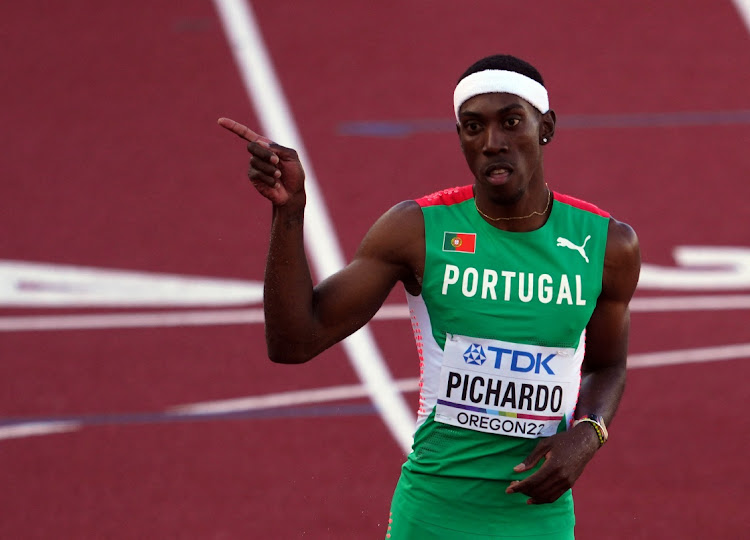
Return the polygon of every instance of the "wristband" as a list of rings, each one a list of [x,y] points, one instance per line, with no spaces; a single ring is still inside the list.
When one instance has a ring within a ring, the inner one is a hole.
[[[607,442],[608,438],[608,433],[602,416],[592,414],[584,417],[580,419],[574,421],[573,426],[574,427],[579,424],[585,422],[591,424],[595,430],[597,434],[600,444],[600,446]]]

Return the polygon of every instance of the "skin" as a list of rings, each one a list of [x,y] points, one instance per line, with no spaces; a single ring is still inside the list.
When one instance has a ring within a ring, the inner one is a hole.
[[[526,101],[514,95],[505,93],[495,93],[478,95],[466,101],[460,108],[457,126],[458,137],[467,163],[475,179],[474,189],[477,207],[494,218],[507,218],[525,216],[545,208],[549,195],[544,179],[542,147],[553,138],[555,126],[555,114],[552,110],[543,115]],[[495,221],[489,222],[497,227],[518,232],[534,230],[542,226],[546,221],[548,213],[530,219]]]
[[[305,201],[304,171],[295,151],[279,145],[232,120],[221,118],[219,124],[248,142],[247,149],[251,156],[248,177],[259,193],[271,201],[273,208],[270,245],[265,274],[264,305],[268,354],[273,362],[291,364],[304,363],[360,328],[374,316],[398,281],[413,295],[419,295],[424,272],[425,232],[421,209],[415,201],[404,201],[391,208],[371,227],[348,266],[314,287],[304,250],[303,231]],[[464,156],[475,179],[474,190],[477,207],[493,218],[533,216],[524,219],[487,221],[497,228],[519,232],[535,230],[546,222],[550,209],[546,207],[549,194],[543,175],[543,147],[554,137],[555,112],[541,113],[523,99],[511,94],[494,93],[478,95],[466,101],[460,109],[457,132]],[[600,414],[609,426],[624,390],[629,322],[628,305],[636,286],[641,265],[637,238],[630,226],[610,218],[601,294],[587,328],[586,347],[577,415]],[[545,460],[540,468],[522,481],[509,484],[506,493],[525,493],[529,505],[553,502],[573,485],[601,445],[591,424],[585,423],[550,437],[540,439],[536,447],[513,471],[522,472]]]

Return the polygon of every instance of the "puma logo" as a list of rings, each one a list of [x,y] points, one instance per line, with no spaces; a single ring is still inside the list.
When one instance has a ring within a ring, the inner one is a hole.
[[[557,247],[565,247],[579,252],[586,262],[589,263],[589,260],[585,252],[585,248],[586,244],[591,237],[590,235],[587,235],[582,246],[577,246],[567,239],[562,237],[557,237]]]

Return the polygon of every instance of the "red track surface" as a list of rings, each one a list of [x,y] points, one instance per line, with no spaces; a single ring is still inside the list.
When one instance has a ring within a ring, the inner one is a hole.
[[[214,124],[223,115],[257,124],[214,7],[209,1],[103,3],[87,0],[53,4],[31,0],[0,7],[4,84],[0,86],[1,168],[0,259],[258,280],[262,277],[270,210],[243,179],[246,160],[242,145]],[[453,83],[466,66],[482,55],[505,51],[530,59],[544,74],[557,115],[748,111],[749,33],[730,2],[473,2],[469,8],[454,2],[255,2],[264,37],[318,176],[345,254],[350,257],[368,226],[390,205],[443,187],[471,182],[454,136],[447,131],[392,138],[343,136],[337,128],[348,121],[450,119]],[[0,538],[382,538],[389,502],[404,456],[377,414],[365,413],[169,422],[100,423],[70,433],[0,440]],[[576,486],[579,538],[739,538],[747,527],[749,461],[743,456],[750,367],[747,359],[634,370],[608,445],[594,461]],[[3,419],[163,412],[173,405],[359,382],[339,346],[304,367],[275,366],[265,360],[261,325],[0,333],[0,423]],[[747,128],[746,124],[560,130],[545,159],[551,187],[591,200],[637,228],[646,262],[668,265],[675,246],[750,246]],[[631,351],[640,353],[748,342],[749,311],[634,313]],[[408,321],[373,322],[372,329],[395,378],[416,376],[416,358]],[[3,308],[0,315],[45,314],[49,311]],[[401,290],[388,301],[402,304]]]

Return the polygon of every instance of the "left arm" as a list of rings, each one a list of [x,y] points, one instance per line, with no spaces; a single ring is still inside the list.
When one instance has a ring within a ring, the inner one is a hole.
[[[586,337],[586,351],[582,369],[582,383],[576,413],[578,418],[593,414],[603,416],[606,426],[612,421],[624,390],[630,319],[629,303],[637,284],[640,268],[640,255],[636,235],[629,226],[611,219],[608,242],[605,258],[602,291],[587,328]]]
[[[593,414],[602,416],[607,426],[613,419],[625,386],[627,351],[630,317],[628,306],[636,287],[640,270],[640,254],[637,237],[632,229],[626,224],[610,219],[602,283],[602,291],[586,330],[586,349],[582,370],[582,381],[576,413],[578,418]],[[582,423],[569,430],[541,440],[534,451],[513,470],[520,473],[533,467],[544,457],[545,461],[536,473],[519,482],[513,482],[505,492],[510,493],[520,492],[529,496],[528,504],[553,502],[571,488],[600,446],[596,430],[588,423]]]

